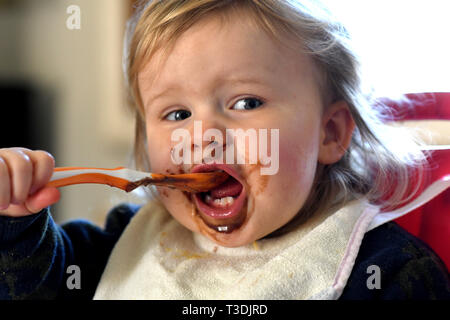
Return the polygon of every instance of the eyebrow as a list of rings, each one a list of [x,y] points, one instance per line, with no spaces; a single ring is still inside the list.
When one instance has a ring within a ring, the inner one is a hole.
[[[150,96],[146,101],[144,107],[146,107],[154,101],[164,96],[173,91],[179,91],[180,89],[180,87],[176,85],[172,85],[164,89],[160,92],[156,94]]]
[[[222,79],[221,81],[225,83],[250,83],[263,84],[264,81],[261,81],[256,78],[251,77],[249,78],[238,78],[232,79],[234,78],[226,79]]]

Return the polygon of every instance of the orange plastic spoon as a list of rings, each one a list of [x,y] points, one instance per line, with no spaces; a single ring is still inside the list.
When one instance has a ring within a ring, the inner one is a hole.
[[[153,173],[142,172],[122,167],[112,169],[98,168],[72,167],[62,167],[54,169],[54,173],[47,186],[56,187],[61,187],[70,185],[87,183],[104,184],[121,189],[127,192],[129,192],[140,186],[154,185],[171,187],[186,191],[195,193],[200,192],[205,192],[221,184],[227,180],[229,175],[222,171],[199,173],[166,175]]]

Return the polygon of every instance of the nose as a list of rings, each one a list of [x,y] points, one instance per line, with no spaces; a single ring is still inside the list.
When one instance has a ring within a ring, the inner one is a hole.
[[[221,123],[219,119],[215,118],[216,119],[195,119],[190,125],[189,129],[192,139],[192,148],[204,148],[211,144],[223,144],[223,138],[225,134],[226,130],[225,126]]]
[[[226,119],[220,111],[210,106],[205,106],[203,109],[196,108],[197,112],[193,112],[187,124],[183,128],[188,136],[187,138],[183,140],[183,153],[185,157],[183,157],[183,166],[186,171],[194,164],[207,163],[212,161],[221,162],[226,148]],[[184,154],[187,150],[188,154]]]
[[[191,144],[191,150],[193,153],[194,163],[198,163],[207,162],[211,160],[210,158],[221,158],[222,154],[216,154],[216,151],[223,152],[226,145],[225,137],[226,133],[226,127],[220,116],[216,116],[208,119],[197,118],[192,122],[190,130],[192,139]]]
[[[190,131],[192,139],[192,148],[205,148],[213,142],[216,144],[218,143],[222,143],[221,139],[224,135],[226,131],[226,118],[224,115],[221,107],[217,105],[216,101],[210,98],[209,100],[198,101],[199,103],[194,110],[187,129]]]

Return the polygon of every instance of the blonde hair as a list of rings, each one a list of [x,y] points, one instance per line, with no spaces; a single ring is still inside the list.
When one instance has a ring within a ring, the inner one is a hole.
[[[142,104],[137,81],[139,71],[158,49],[166,49],[172,45],[184,31],[206,16],[213,14],[226,17],[237,10],[243,10],[251,16],[256,23],[272,36],[282,41],[286,39],[285,35],[295,36],[307,54],[311,55],[321,73],[324,82],[323,86],[329,101],[345,100],[348,104],[356,126],[350,146],[340,161],[330,165],[319,165],[311,194],[295,220],[302,221],[315,212],[339,205],[343,205],[348,201],[365,195],[372,202],[379,202],[381,197],[386,191],[386,186],[396,185],[389,198],[383,200],[382,205],[386,208],[396,206],[412,197],[414,192],[407,188],[411,176],[410,167],[420,167],[425,158],[417,142],[399,128],[386,126],[385,122],[388,112],[384,105],[373,101],[362,92],[358,60],[350,44],[348,32],[318,1],[272,0],[163,0],[161,1],[140,1],[135,14],[128,23],[124,54],[124,68],[130,95],[130,101],[136,115],[135,164],[141,171],[149,169]]]

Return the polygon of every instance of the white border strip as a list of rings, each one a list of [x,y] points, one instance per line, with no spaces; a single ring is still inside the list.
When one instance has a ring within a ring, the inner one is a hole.
[[[434,182],[429,186],[415,199],[411,202],[404,206],[395,210],[388,212],[381,212],[377,215],[375,217],[369,226],[367,232],[385,223],[398,218],[412,211],[426,203],[450,187],[450,175],[447,175],[442,178]]]
[[[359,252],[359,249],[365,234],[368,230],[367,228],[373,219],[379,212],[379,207],[371,206],[369,205],[363,212],[357,221],[350,236],[349,241],[345,250],[344,256],[337,270],[332,288],[334,291],[334,297],[331,298],[336,300],[341,294],[347,283],[349,277],[353,269],[354,264],[357,256]]]

